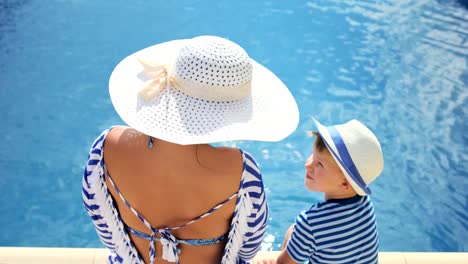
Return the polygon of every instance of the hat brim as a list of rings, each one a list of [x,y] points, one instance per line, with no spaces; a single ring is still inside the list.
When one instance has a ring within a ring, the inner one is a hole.
[[[112,103],[119,116],[131,127],[145,134],[171,142],[181,144],[190,144],[209,143],[236,140],[281,141],[297,128],[299,120],[299,113],[295,100],[286,86],[276,75],[256,61],[252,60],[252,68],[251,95],[241,100],[225,102],[218,102],[199,99],[189,96],[170,86],[164,89],[154,98],[149,101],[144,100],[137,94],[146,80],[142,73],[143,68],[137,59],[143,57],[147,60],[160,64],[172,64],[175,60],[179,50],[185,45],[187,39],[171,41],[152,46],[137,52],[127,57],[118,64],[112,73],[109,82],[109,91]]]
[[[336,153],[338,153],[336,146],[329,133],[327,128],[314,118],[313,117],[313,121],[318,131],[318,132],[324,141],[327,147],[330,151],[331,155],[340,169],[343,173],[346,178],[358,195],[363,196],[368,194],[372,194],[368,186],[367,190],[363,190],[353,179],[350,172],[339,158],[338,158]]]

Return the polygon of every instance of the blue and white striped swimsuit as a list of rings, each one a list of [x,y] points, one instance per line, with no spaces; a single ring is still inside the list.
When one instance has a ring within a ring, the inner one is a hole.
[[[86,210],[92,219],[101,242],[110,250],[108,263],[144,263],[142,259],[129,237],[128,232],[150,241],[150,258],[152,262],[156,255],[154,248],[154,241],[160,241],[163,245],[162,255],[165,260],[178,263],[178,252],[177,245],[181,243],[193,245],[212,245],[224,239],[224,235],[213,239],[191,240],[177,240],[169,231],[181,228],[207,216],[232,199],[237,197],[235,210],[229,231],[227,235],[227,241],[221,263],[248,263],[258,251],[265,232],[268,215],[268,209],[265,196],[262,178],[257,165],[251,155],[245,152],[241,151],[243,158],[243,171],[239,191],[206,213],[181,226],[161,229],[154,228],[128,203],[115,185],[108,173],[107,174],[112,185],[116,190],[120,197],[151,231],[150,235],[140,231],[129,228],[122,220],[119,214],[105,182],[106,171],[103,156],[103,149],[105,138],[110,129],[107,129],[96,139],[91,148],[82,183],[82,194]],[[161,238],[154,237],[159,233]]]

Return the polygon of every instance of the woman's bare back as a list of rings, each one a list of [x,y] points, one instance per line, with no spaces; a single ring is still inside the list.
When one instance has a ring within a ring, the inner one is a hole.
[[[129,202],[155,228],[173,227],[182,225],[203,214],[238,191],[242,173],[242,156],[239,150],[231,148],[216,148],[209,145],[179,145],[155,139],[152,148],[148,147],[148,136],[128,127],[119,126],[112,129],[107,136],[104,149],[104,159],[109,173],[124,196]],[[185,227],[171,232],[177,239],[206,239],[218,237],[228,232],[230,226],[236,199],[232,199],[213,214]],[[211,246],[195,246],[179,244],[180,251],[179,258],[182,263],[220,263],[226,240]],[[119,197],[106,178],[107,184],[124,222],[129,226],[147,234],[152,232],[135,216]],[[130,235],[131,239],[145,262],[149,263],[148,247],[149,241]],[[170,263],[162,260],[162,245],[156,241],[156,263]]]

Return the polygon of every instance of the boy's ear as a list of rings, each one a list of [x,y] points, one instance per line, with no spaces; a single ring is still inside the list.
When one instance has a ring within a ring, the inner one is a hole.
[[[349,182],[348,182],[346,178],[344,178],[341,185],[342,185],[342,186],[345,190],[349,190],[347,189],[351,188],[351,186]]]

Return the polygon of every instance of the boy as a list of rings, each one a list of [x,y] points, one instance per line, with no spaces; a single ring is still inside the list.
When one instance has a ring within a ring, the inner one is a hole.
[[[326,127],[314,119],[318,132],[312,132],[316,137],[313,154],[309,157],[305,164],[306,172],[304,183],[307,189],[317,192],[323,192],[325,196],[325,201],[314,205],[309,209],[301,213],[296,219],[295,224],[290,227],[286,235],[282,251],[279,256],[276,263],[301,263],[307,260],[311,263],[378,263],[378,246],[379,242],[373,207],[368,196],[371,192],[367,185],[373,181],[383,171],[383,158],[380,145],[374,134],[365,126],[357,120],[352,120],[344,124]]]

